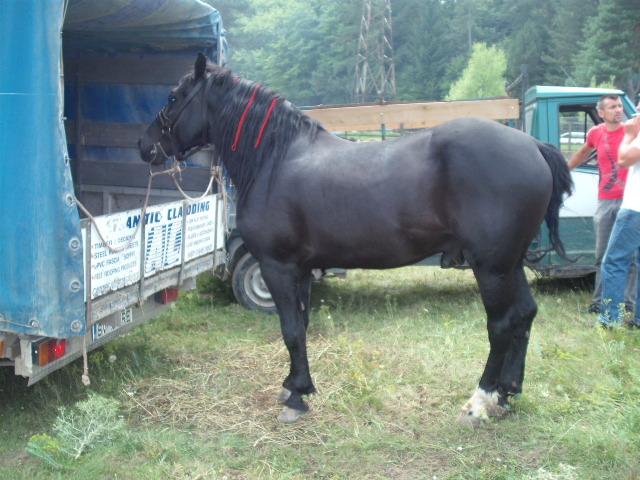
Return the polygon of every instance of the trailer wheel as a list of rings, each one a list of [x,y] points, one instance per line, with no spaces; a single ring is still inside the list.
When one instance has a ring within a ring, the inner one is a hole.
[[[250,253],[246,253],[237,263],[232,274],[232,287],[236,300],[245,307],[251,310],[258,310],[269,313],[275,313],[276,309],[275,304],[267,287],[263,280],[258,262]]]

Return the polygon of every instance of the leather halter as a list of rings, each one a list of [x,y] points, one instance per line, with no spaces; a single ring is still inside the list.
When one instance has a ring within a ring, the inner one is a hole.
[[[158,146],[163,155],[168,159],[172,155],[167,155],[161,143],[163,137],[167,137],[171,146],[174,158],[179,161],[184,161],[187,157],[200,150],[208,145],[208,132],[209,128],[208,115],[208,96],[213,83],[214,76],[210,75],[206,80],[202,80],[192,89],[178,108],[171,116],[167,115],[167,105],[157,114],[156,121],[159,125],[161,129],[161,135],[159,140],[154,146]],[[180,116],[189,104],[199,92],[203,85],[205,86],[203,99],[202,120],[202,136],[200,145],[195,146],[184,152],[181,152],[177,145],[173,130]]]

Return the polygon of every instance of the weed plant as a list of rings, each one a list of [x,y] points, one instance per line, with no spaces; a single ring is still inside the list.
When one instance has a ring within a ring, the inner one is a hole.
[[[475,430],[458,426],[453,420],[476,386],[488,352],[484,309],[472,274],[465,270],[442,270],[430,267],[414,267],[391,271],[349,271],[346,280],[330,279],[314,286],[308,339],[311,368],[318,393],[308,398],[312,412],[300,423],[286,426],[275,420],[280,408],[275,399],[288,369],[288,355],[281,341],[277,316],[246,310],[233,302],[228,285],[203,277],[196,292],[184,294],[175,307],[90,356],[91,388],[82,387],[75,363],[30,388],[5,376],[3,395],[9,399],[1,413],[0,478],[155,479],[333,479],[634,480],[640,478],[640,332],[628,330],[603,331],[589,326],[595,319],[584,311],[591,294],[589,285],[529,277],[539,309],[530,340],[524,393],[513,401],[511,415]],[[82,452],[61,475],[52,463],[26,451],[29,440],[55,438],[59,406],[71,409],[95,392],[120,403],[124,434]]]

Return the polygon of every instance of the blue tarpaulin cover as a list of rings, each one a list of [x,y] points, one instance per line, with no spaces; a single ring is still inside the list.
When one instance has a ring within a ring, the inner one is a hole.
[[[63,51],[96,51],[116,55],[120,52],[165,52],[175,50],[208,50],[212,58],[225,47],[215,40],[224,34],[218,11],[196,0],[1,0],[0,5],[0,217],[3,226],[0,241],[0,330],[64,338],[85,333],[84,266],[80,221],[76,205],[64,127]]]
[[[65,40],[69,37],[69,46],[79,43],[84,48],[95,47],[106,50],[152,50],[182,50],[191,47],[213,47],[222,25],[218,11],[196,0],[70,0],[64,26]]]

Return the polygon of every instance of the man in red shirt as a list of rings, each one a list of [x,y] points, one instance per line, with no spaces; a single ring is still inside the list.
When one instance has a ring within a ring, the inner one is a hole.
[[[602,292],[600,269],[611,231],[622,201],[628,170],[618,166],[618,149],[625,135],[623,123],[623,109],[622,102],[619,96],[614,94],[606,94],[597,103],[598,114],[605,121],[590,129],[587,134],[585,143],[572,157],[568,163],[569,169],[573,169],[585,162],[593,151],[597,149],[597,158],[599,173],[598,204],[594,219],[596,243],[596,264],[597,268],[595,286],[592,303],[587,310],[591,313],[600,313]],[[630,311],[634,309],[637,292],[637,266],[635,260],[631,264],[625,292],[625,304]]]

